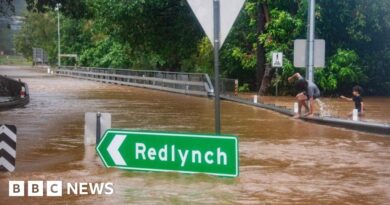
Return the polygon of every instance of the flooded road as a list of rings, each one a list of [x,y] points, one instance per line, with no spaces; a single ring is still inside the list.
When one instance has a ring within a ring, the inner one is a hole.
[[[367,97],[363,96],[363,99],[365,111],[365,115],[360,120],[371,122],[385,123],[390,124],[390,106],[388,106],[390,103],[390,97]],[[354,108],[354,102],[347,101],[340,98],[321,97],[320,99],[324,106],[321,114],[325,116],[331,116],[346,119],[351,119],[350,114]],[[257,99],[264,103],[277,105],[284,106],[290,109],[293,109],[293,103],[297,100],[292,96],[283,96],[279,97],[271,96],[261,96]],[[253,95],[257,93],[243,93],[238,96],[248,99],[253,99]],[[320,106],[317,101],[315,104],[315,112],[320,114]],[[347,97],[353,97],[351,95]]]
[[[93,147],[83,147],[84,112],[112,112],[112,127],[117,128],[202,133],[214,133],[213,101],[209,99],[123,86],[112,85],[74,79],[50,76],[26,68],[0,67],[0,74],[21,78],[30,85],[31,102],[24,108],[0,112],[0,123],[17,125],[18,133],[16,171],[12,173],[0,173],[0,200],[2,204],[140,204],[311,204],[390,204],[390,135],[376,135],[312,124],[260,109],[224,101],[222,103],[222,133],[239,135],[240,145],[240,176],[236,178],[221,178],[212,176],[169,173],[145,173],[124,171],[104,168],[96,155]],[[113,182],[115,194],[106,196],[86,195],[82,196],[66,195],[62,197],[8,197],[8,180],[61,180],[65,182]]]

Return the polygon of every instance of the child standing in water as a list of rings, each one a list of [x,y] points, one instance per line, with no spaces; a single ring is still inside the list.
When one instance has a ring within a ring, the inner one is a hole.
[[[348,101],[353,101],[356,109],[358,110],[358,114],[359,116],[363,116],[364,112],[364,107],[363,100],[362,95],[361,97],[363,91],[362,87],[358,86],[354,86],[352,90],[353,97],[351,98],[346,97],[342,95],[342,96],[339,97],[341,98]],[[351,116],[352,116],[352,112],[348,115]]]

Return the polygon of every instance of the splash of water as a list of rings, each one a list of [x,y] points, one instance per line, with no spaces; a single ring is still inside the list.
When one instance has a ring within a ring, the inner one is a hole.
[[[328,105],[327,105],[319,99],[317,97],[316,101],[318,104],[320,108],[320,116],[323,117],[327,117],[331,116],[331,110]]]

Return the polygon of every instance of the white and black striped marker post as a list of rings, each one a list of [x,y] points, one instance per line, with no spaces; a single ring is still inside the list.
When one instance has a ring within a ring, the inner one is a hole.
[[[16,134],[17,128],[13,125],[0,125],[0,171],[5,171],[12,172],[15,170],[16,152]]]

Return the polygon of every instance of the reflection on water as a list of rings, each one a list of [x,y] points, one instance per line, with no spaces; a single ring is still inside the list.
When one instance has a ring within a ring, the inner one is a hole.
[[[18,125],[17,172],[10,174],[0,173],[0,200],[6,204],[64,204],[108,204],[169,204],[202,203],[227,204],[235,203],[252,204],[387,204],[390,200],[390,138],[382,136],[312,124],[290,118],[268,111],[229,102],[222,102],[222,131],[226,133],[238,135],[240,139],[240,177],[232,179],[200,175],[187,175],[171,173],[148,173],[132,172],[103,168],[92,147],[83,147],[83,128],[84,112],[112,112],[113,127],[121,128],[208,133],[213,133],[213,101],[209,99],[141,89],[84,81],[68,78],[51,77],[28,70],[18,70],[0,68],[0,73],[7,73],[21,76],[29,84],[31,93],[31,102],[26,108],[0,112],[0,122]],[[114,182],[115,196],[67,196],[60,198],[11,198],[7,196],[8,180],[62,180],[66,182]],[[377,106],[385,107],[386,98],[379,101],[367,99],[365,103],[375,102]],[[292,106],[293,98],[281,98],[277,102]],[[347,103],[339,106],[343,108],[353,106]],[[323,99],[324,103],[329,104],[327,99]],[[268,101],[277,100],[269,97]]]

